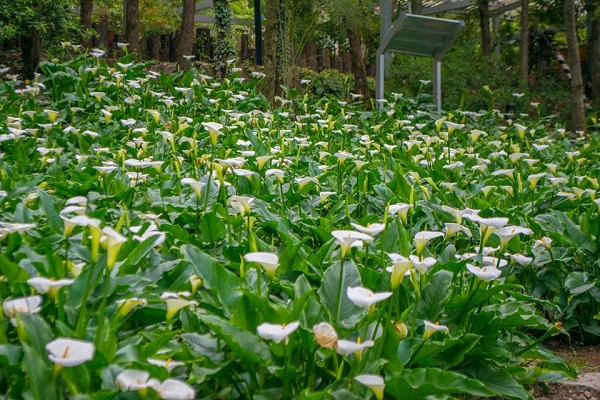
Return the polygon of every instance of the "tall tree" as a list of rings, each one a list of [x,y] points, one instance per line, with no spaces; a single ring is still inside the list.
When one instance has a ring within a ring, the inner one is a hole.
[[[367,72],[365,58],[363,53],[361,36],[357,28],[349,24],[346,30],[348,40],[350,49],[352,68],[355,79],[355,91],[357,91],[365,97],[370,99],[371,95],[367,79]]]
[[[179,37],[177,52],[177,61],[180,67],[185,70],[189,69],[191,62],[183,56],[189,56],[194,55],[194,33],[195,11],[195,0],[183,0],[182,22]]]
[[[411,9],[411,13],[414,14],[419,14],[419,15],[423,13],[423,5],[422,0],[410,0]]]
[[[481,38],[482,44],[482,52],[484,56],[490,56],[492,52],[491,40],[490,23],[489,0],[478,0],[478,7],[480,19]]]
[[[140,37],[139,34],[139,0],[125,0],[125,5],[124,9],[125,17],[125,41],[129,43],[129,47],[130,51],[139,54]]]
[[[520,32],[520,52],[519,77],[522,88],[526,88],[528,84],[529,68],[529,0],[521,0]]]
[[[93,0],[80,0],[80,17],[82,32],[82,38],[81,36],[82,43],[86,48],[90,48],[89,32],[92,26],[92,18],[93,4]]]
[[[589,16],[588,43],[588,61],[590,65],[591,79],[591,95],[595,104],[600,104],[600,4],[595,0],[586,0],[586,10]]]
[[[266,3],[264,52],[263,61],[264,61],[266,77],[263,86],[263,94],[272,102],[281,79],[279,75],[281,70],[278,66],[279,59],[277,50],[278,22],[280,18],[281,8],[281,0],[267,0]]]
[[[571,98],[572,112],[571,129],[574,131],[584,131],[585,125],[584,91],[582,73],[579,51],[579,46],[577,34],[576,16],[574,0],[564,0],[564,7],[565,29],[566,33],[569,62],[571,70]]]
[[[235,50],[232,44],[232,13],[229,0],[214,0],[215,19],[216,41],[215,59],[217,74],[220,79],[223,79],[227,73],[228,61],[235,56]]]
[[[69,24],[68,17],[71,4],[69,0],[0,0],[0,29],[0,41],[20,36],[23,65],[22,71],[25,78],[29,79],[33,78],[42,54],[42,42],[50,44],[58,42],[63,34],[67,32]]]
[[[337,32],[345,32],[348,45],[350,51],[352,71],[355,79],[355,85],[354,90],[362,94],[365,98],[369,98],[372,94],[367,83],[366,52],[365,42],[368,37],[374,37],[379,30],[374,31],[373,27],[379,27],[379,23],[374,22],[380,19],[373,12],[374,6],[377,2],[373,0],[327,0],[323,2],[330,17],[331,23]],[[344,38],[338,36],[337,40],[343,40]]]

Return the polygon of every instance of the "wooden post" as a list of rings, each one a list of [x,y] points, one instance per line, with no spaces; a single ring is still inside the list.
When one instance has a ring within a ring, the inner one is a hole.
[[[161,36],[157,34],[154,34],[150,36],[150,59],[155,60],[160,60],[161,58]]]
[[[197,28],[196,32],[196,36],[198,45],[198,49],[199,53],[207,57],[211,57],[211,32],[209,28]]]
[[[150,57],[148,57],[149,51],[149,37],[145,36],[141,38],[140,45],[140,55],[141,59],[146,60]]]
[[[317,54],[317,50],[316,43],[313,41],[307,41],[306,45],[305,46],[305,53],[306,55],[308,68],[309,68],[314,71],[318,71]]]
[[[352,63],[351,56],[350,52],[346,51],[342,52],[341,51],[342,61],[342,71],[340,72],[346,73],[350,73],[352,70]]]
[[[97,33],[97,37],[92,37],[92,45],[95,47],[102,47],[106,49],[108,48],[108,28],[106,23],[100,22],[101,23],[96,23],[91,26]]]
[[[161,55],[160,60],[163,61],[169,61],[169,57],[170,51],[169,46],[170,48],[170,43],[169,36],[167,35],[161,35]]]
[[[169,37],[170,44],[169,49],[169,62],[173,62],[177,61],[177,47],[178,41],[179,31],[175,31],[170,34]]]
[[[242,34],[240,40],[240,59],[243,61],[248,59],[249,57],[249,35],[247,34]]]

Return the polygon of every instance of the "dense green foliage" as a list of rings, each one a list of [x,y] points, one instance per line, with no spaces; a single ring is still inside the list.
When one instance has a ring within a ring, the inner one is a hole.
[[[57,44],[59,39],[66,37],[74,32],[75,28],[73,22],[76,16],[72,13],[71,0],[0,0],[0,41],[13,38],[17,35],[24,34],[27,29],[36,29],[47,39],[48,43],[52,43]]]
[[[598,341],[600,310],[597,131],[586,140],[570,139],[560,130],[523,117],[510,122],[495,112],[453,112],[440,116],[416,100],[394,95],[377,111],[367,111],[359,98],[347,103],[330,97],[290,96],[273,109],[256,90],[261,74],[247,81],[234,74],[221,82],[193,70],[168,76],[151,73],[125,59],[111,67],[98,58],[79,56],[67,63],[42,63],[43,77],[27,86],[16,78],[0,83],[0,195],[2,199],[0,287],[4,316],[0,323],[0,390],[12,398],[134,398],[138,395],[165,398],[364,398],[369,393],[398,399],[449,398],[457,396],[528,398],[527,385],[573,376],[574,371],[540,345],[545,338],[561,333],[579,341]]]

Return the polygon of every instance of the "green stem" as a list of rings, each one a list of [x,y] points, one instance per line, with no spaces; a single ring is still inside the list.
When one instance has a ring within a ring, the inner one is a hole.
[[[86,314],[87,303],[90,293],[90,288],[93,276],[93,266],[87,269],[88,275],[84,292],[81,303],[80,310],[76,324],[76,336],[82,338],[83,333],[85,328],[84,325],[84,321]]]
[[[338,279],[337,298],[337,300],[335,310],[335,314],[336,322],[340,323],[339,322],[339,315],[341,303],[342,291],[342,286],[344,267],[344,260],[342,259],[340,263],[340,271]]]
[[[105,319],[105,311],[108,293],[110,282],[110,270],[106,267],[105,273],[105,277],[103,294],[100,306],[98,312],[98,324],[96,333],[95,340],[96,347],[101,347],[100,345],[103,338],[103,334]]]

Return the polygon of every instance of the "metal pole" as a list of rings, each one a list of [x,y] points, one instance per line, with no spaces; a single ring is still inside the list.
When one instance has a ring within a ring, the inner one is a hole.
[[[438,113],[441,112],[441,99],[442,95],[441,86],[441,61],[434,59],[433,64],[433,77],[434,95]]]
[[[380,44],[387,36],[391,28],[392,24],[392,19],[391,15],[392,13],[392,9],[391,0],[381,0],[380,7]],[[385,66],[388,67],[390,63],[391,58],[389,53],[385,53]],[[384,72],[385,74],[385,67]]]
[[[262,38],[262,18],[260,4],[260,0],[254,0],[254,9],[255,29],[256,51],[256,65],[263,65],[263,61]]]
[[[376,59],[376,98],[377,100],[385,98],[384,90],[385,84],[385,54],[377,54]]]

